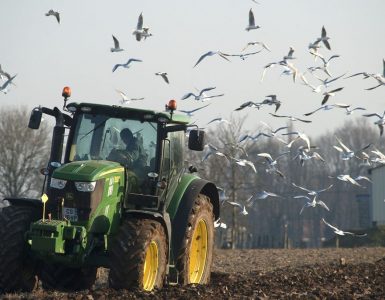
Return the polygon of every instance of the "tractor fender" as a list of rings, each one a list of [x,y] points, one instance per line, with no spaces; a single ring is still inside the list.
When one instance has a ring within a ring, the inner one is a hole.
[[[166,236],[167,234],[166,239],[168,243],[169,247],[170,247],[171,226],[171,223],[170,218],[168,213],[166,212],[162,215],[161,213],[152,211],[138,210],[125,210],[124,217],[126,218],[130,216],[145,218],[150,218],[155,220],[161,223],[165,230]]]
[[[185,190],[181,198],[175,215],[171,222],[172,230],[172,251],[174,259],[182,245],[188,223],[188,218],[192,208],[195,200],[199,194],[203,194],[209,197],[213,207],[214,217],[216,221],[219,217],[219,197],[218,192],[216,187],[213,183],[206,180],[200,179],[196,179],[191,182]]]

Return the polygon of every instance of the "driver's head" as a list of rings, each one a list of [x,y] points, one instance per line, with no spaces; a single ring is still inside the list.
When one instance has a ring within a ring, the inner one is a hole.
[[[134,138],[133,134],[130,129],[126,128],[122,130],[121,129],[120,136],[123,142],[127,145],[132,144],[134,140]]]

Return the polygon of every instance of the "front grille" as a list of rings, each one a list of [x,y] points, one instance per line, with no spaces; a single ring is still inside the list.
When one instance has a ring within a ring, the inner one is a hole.
[[[50,213],[53,219],[62,219],[62,207],[71,208],[76,208],[78,216],[78,221],[88,221],[91,213],[93,213],[99,204],[102,198],[104,187],[104,180],[98,180],[96,183],[95,190],[92,192],[80,192],[77,190],[73,181],[67,181],[65,188],[63,190],[51,188],[48,193],[49,199],[47,203],[47,212]]]

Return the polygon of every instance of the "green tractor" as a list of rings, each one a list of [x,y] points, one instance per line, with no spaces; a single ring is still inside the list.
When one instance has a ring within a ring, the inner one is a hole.
[[[108,282],[111,288],[137,288],[147,291],[162,287],[165,283],[196,284],[207,284],[210,279],[214,239],[214,220],[219,219],[219,199],[216,185],[196,175],[196,168],[185,166],[185,137],[190,121],[187,116],[175,114],[176,100],[170,100],[165,112],[86,103],[66,103],[70,90],[66,87],[63,91],[64,101],[63,110],[40,107],[33,109],[28,126],[32,129],[39,129],[43,113],[55,118],[49,163],[41,172],[45,177],[41,199],[19,198],[6,198],[0,201],[0,293],[34,290],[39,279],[44,289],[77,290],[90,288],[94,284],[98,267],[109,268]],[[188,146],[189,150],[202,151],[204,144],[204,131],[193,129],[189,133]],[[131,133],[131,144],[135,150],[135,155],[126,154],[129,147],[121,135],[128,128]]]

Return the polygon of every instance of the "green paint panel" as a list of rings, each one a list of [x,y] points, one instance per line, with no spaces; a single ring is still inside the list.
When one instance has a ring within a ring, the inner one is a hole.
[[[118,163],[102,160],[89,160],[87,161],[76,161],[68,163],[56,169],[53,173],[53,177],[59,179],[71,180],[78,181],[85,181],[89,182],[91,181],[95,181],[101,178],[106,177],[106,175],[114,173],[123,172],[123,167]]]
[[[167,212],[169,213],[171,219],[173,219],[174,218],[179,206],[181,200],[186,190],[191,183],[193,181],[200,178],[198,176],[190,174],[184,174],[181,179],[175,191],[172,195],[172,197],[170,203],[167,208]]]
[[[79,246],[84,247],[86,243],[85,239],[86,235],[86,230],[84,227],[71,225],[69,222],[58,220],[48,220],[44,221],[40,220],[36,222],[31,224],[30,230],[26,233],[28,242],[31,246],[31,249],[42,254],[66,254],[65,247],[66,241],[74,240],[77,234],[83,240]],[[83,250],[79,247],[77,252]]]

